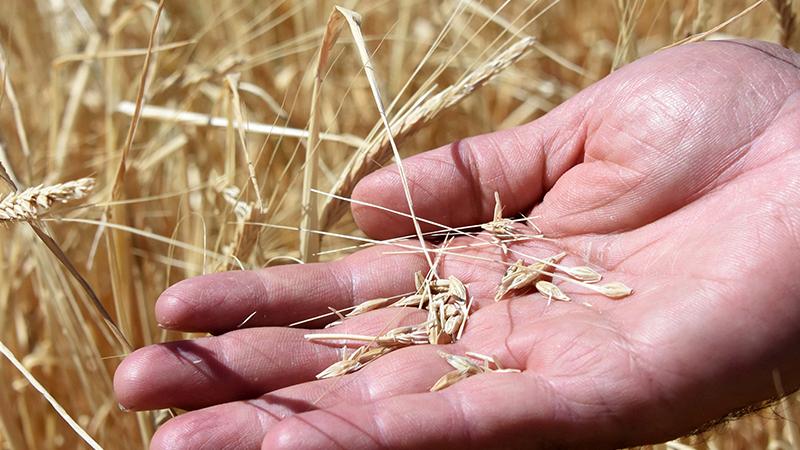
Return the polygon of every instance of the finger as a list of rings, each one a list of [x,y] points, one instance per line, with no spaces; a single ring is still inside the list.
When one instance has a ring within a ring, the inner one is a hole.
[[[362,405],[342,405],[292,416],[280,422],[268,431],[262,443],[262,449],[368,449],[471,448],[531,448],[551,437],[559,423],[564,423],[567,411],[558,409],[557,397],[544,382],[529,374],[489,373],[474,376],[440,392],[402,395]]]
[[[345,403],[359,404],[393,396],[427,391],[439,376],[449,370],[449,367],[431,346],[416,346],[395,351],[368,365],[360,371],[344,377],[310,382],[281,389],[254,399],[227,403],[183,414],[169,421],[158,429],[151,444],[151,450],[210,449],[230,448],[245,449],[258,449],[265,434],[280,421],[295,414]]]
[[[306,330],[281,328],[256,328],[236,331],[219,336],[154,345],[137,350],[125,359],[115,373],[114,386],[118,401],[127,409],[137,410],[161,408],[175,406],[184,409],[192,409],[229,401],[254,397],[273,390],[314,379],[315,375],[340,358],[339,346],[308,342],[304,337]],[[424,314],[414,309],[398,308],[355,317],[330,331],[358,334],[378,334],[394,327],[419,322],[424,319]]]
[[[414,271],[426,269],[424,258],[419,254],[385,255],[386,247],[374,247],[356,253],[337,262],[273,267],[255,271],[236,271],[206,275],[185,280],[172,286],[161,295],[156,304],[156,319],[162,327],[187,331],[208,331],[217,333],[241,327],[284,325],[329,312],[328,307],[342,309],[372,298],[409,293],[414,290]]]
[[[590,103],[591,89],[580,94],[540,119],[525,126],[460,140],[444,147],[405,159],[403,165],[407,177],[415,212],[418,216],[454,227],[481,223],[492,219],[495,202],[494,193],[498,191],[507,215],[530,209],[563,172],[576,163],[581,155],[585,131],[583,120],[585,105]],[[396,165],[378,171],[360,180],[353,193],[353,199],[408,213],[409,208]],[[354,204],[351,209],[358,226],[369,235],[380,239],[413,233],[414,227],[409,219],[364,205]],[[423,230],[433,230],[432,226],[424,225]]]

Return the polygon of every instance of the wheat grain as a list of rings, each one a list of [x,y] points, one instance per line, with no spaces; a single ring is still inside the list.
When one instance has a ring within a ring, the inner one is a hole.
[[[344,316],[350,317],[362,314],[380,308],[385,307],[390,300],[390,298],[379,298],[377,299],[369,300],[361,303],[358,305],[351,311]]]
[[[607,284],[606,284],[599,287],[599,292],[608,297],[617,299],[625,297],[631,295],[633,291],[631,288],[620,282],[612,282]]]
[[[550,282],[544,280],[540,280],[536,282],[535,286],[538,292],[548,298],[548,301],[553,299],[561,301],[571,301],[571,299],[565,294],[554,284]]]
[[[357,371],[370,362],[387,353],[394,349],[391,347],[372,347],[365,345],[355,350],[349,355],[346,354],[346,347],[342,349],[342,359],[334,363],[315,376],[318,379],[322,379],[336,377]]]
[[[602,275],[593,269],[587,266],[575,266],[577,267],[566,268],[565,273],[578,280],[588,283],[594,283],[598,282],[602,279]]]
[[[483,373],[516,373],[521,372],[517,369],[510,369],[504,368],[492,357],[472,352],[466,352],[464,356],[450,354],[445,352],[439,351],[439,355],[456,370],[447,373],[434,383],[430,390],[432,393],[446,388],[458,382],[471,376]],[[481,361],[482,364],[477,364],[474,360]]]
[[[504,274],[498,286],[495,296],[495,301],[498,301],[509,292],[513,290],[521,290],[526,289],[532,286],[544,276],[548,276],[550,273],[546,271],[547,267],[552,265],[560,267],[557,263],[567,254],[562,252],[543,259],[541,259],[530,265],[526,266],[522,260],[519,260],[508,268]]]

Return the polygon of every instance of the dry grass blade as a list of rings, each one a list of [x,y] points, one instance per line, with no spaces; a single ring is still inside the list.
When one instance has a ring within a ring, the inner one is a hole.
[[[642,13],[646,2],[642,0],[616,0],[615,5],[619,15],[619,33],[612,66],[612,71],[634,60],[638,57],[637,40],[635,35],[636,29],[636,25]]]
[[[23,123],[21,109],[10,77],[8,71],[7,63],[5,57],[5,51],[0,46],[0,75],[3,79],[4,89],[4,93],[8,100],[11,106],[15,125],[20,142],[21,149],[23,154],[26,158],[30,158],[31,153],[28,141],[27,132]]]
[[[105,233],[106,253],[109,261],[110,277],[117,323],[121,331],[132,334],[134,329],[133,320],[134,314],[132,310],[138,303],[135,298],[133,275],[131,266],[133,247],[130,236],[117,230],[111,230]],[[148,37],[147,49],[139,76],[136,94],[135,107],[119,157],[119,161],[113,179],[111,189],[111,202],[125,198],[125,192],[129,158],[139,124],[141,109],[143,105],[151,67],[154,46],[156,45],[157,33],[165,4],[165,0],[160,1],[154,13]],[[127,208],[119,203],[105,208],[103,216],[110,223],[125,225],[129,224]],[[110,146],[109,151],[113,150]]]
[[[307,230],[317,229],[319,221],[318,199],[312,195],[312,189],[317,189],[317,177],[319,169],[319,144],[321,113],[320,100],[323,78],[328,68],[331,49],[338,39],[344,24],[344,16],[338,9],[334,9],[329,17],[318,54],[314,77],[311,100],[311,117],[309,121],[309,139],[306,145],[303,179],[301,213],[301,227],[306,230],[300,232],[300,251],[301,259],[305,262],[313,262],[317,260],[321,237],[317,235],[311,235]]]
[[[45,244],[53,254],[75,279],[89,298],[94,306],[101,315],[105,323],[125,352],[129,352],[134,349],[122,331],[112,318],[107,310],[89,283],[80,273],[57,243],[42,229],[37,225],[30,221],[29,224],[35,233]]]
[[[785,47],[790,47],[796,30],[796,16],[792,8],[793,0],[769,0],[777,16],[779,25],[779,43]]]
[[[514,44],[491,60],[480,66],[465,76],[457,83],[428,98],[394,121],[390,128],[392,132],[378,135],[375,140],[357,154],[348,164],[343,174],[337,181],[332,190],[332,194],[348,198],[357,182],[376,168],[376,164],[382,164],[391,158],[393,141],[400,141],[429,123],[442,111],[458,103],[499,74],[506,68],[520,59],[535,42],[533,38],[524,38]],[[334,197],[329,197],[323,206],[320,218],[320,226],[327,229],[346,212],[346,204]]]
[[[370,87],[372,95],[381,118],[399,175],[409,210],[419,242],[429,266],[433,268],[433,262],[427,250],[426,242],[416,217],[407,178],[399,151],[393,135],[394,131],[387,116],[376,78],[374,69],[361,30],[360,23],[361,19],[359,15],[353,11],[338,6],[334,9],[339,12],[348,24],[364,68],[364,72]]]
[[[323,371],[316,375],[316,379],[321,379],[337,377],[354,372],[361,369],[367,364],[393,350],[393,348],[380,346],[376,347],[371,347],[368,345],[364,345],[355,350],[347,356],[346,351],[346,347],[342,349],[342,359],[334,363]]]
[[[53,396],[48,391],[25,367],[13,354],[9,348],[0,340],[0,351],[35,389],[42,395],[58,414],[80,437],[83,441],[93,449],[98,450],[102,450],[102,447],[73,419]]]
[[[268,136],[279,136],[303,139],[309,139],[308,130],[280,126],[248,121],[240,122],[236,120],[230,121],[226,118],[188,111],[180,111],[153,105],[143,105],[140,114],[141,119],[157,120],[204,127],[226,128],[230,125],[245,132]],[[321,140],[341,143],[353,147],[359,147],[365,142],[356,136],[321,132],[319,138]],[[135,110],[135,103],[127,101],[122,101],[116,107],[117,112],[131,117]]]
[[[305,339],[311,342],[320,341],[330,341],[335,340],[340,341],[367,342],[386,347],[401,347],[411,345],[417,345],[428,344],[427,324],[423,323],[416,325],[399,327],[391,330],[382,335],[376,336],[363,335],[339,333],[322,333],[308,334],[304,335]]]
[[[78,180],[46,186],[42,185],[28,188],[22,191],[10,193],[0,201],[0,221],[24,221],[38,219],[56,204],[64,204],[72,200],[77,200],[86,197],[94,186],[95,182],[94,178],[83,178]]]
[[[153,22],[150,33],[147,50],[144,61],[137,91],[137,96],[131,122],[125,139],[117,172],[112,190],[112,200],[119,200],[125,175],[127,160],[131,149],[138,125],[145,94],[146,82],[150,68],[151,57],[155,42],[159,21],[165,4],[165,0],[160,0]]]
[[[701,33],[692,35],[672,44],[663,47],[662,50],[684,44],[701,41],[743,17],[765,2],[767,0],[758,0],[735,15],[716,26]]]
[[[251,158],[247,148],[247,143],[243,127],[236,127],[242,151],[247,167],[248,177],[251,183],[256,199],[256,205],[259,211],[264,212],[264,207],[258,182],[256,178],[255,166]],[[241,123],[247,123],[242,110],[242,103],[239,94],[238,86],[239,80],[239,75],[228,74],[225,78],[226,84],[232,95],[232,105],[236,122]]]
[[[379,298],[377,299],[369,300],[361,303],[356,306],[353,310],[346,314],[346,317],[350,317],[358,315],[377,309],[387,306],[387,305],[391,298]]]
[[[68,101],[64,109],[60,128],[55,140],[53,152],[53,157],[51,162],[54,175],[58,176],[63,170],[67,157],[69,137],[75,123],[81,103],[83,94],[87,85],[92,67],[91,58],[82,62],[73,79],[71,87]],[[92,55],[96,54],[101,43],[101,36],[97,33],[93,33],[89,38],[85,46],[85,54]]]

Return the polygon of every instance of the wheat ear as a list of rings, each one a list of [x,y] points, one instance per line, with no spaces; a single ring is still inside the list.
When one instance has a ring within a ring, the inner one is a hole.
[[[534,38],[523,38],[498,55],[465,76],[458,82],[429,97],[391,123],[392,136],[398,142],[429,123],[443,110],[455,105],[496,76],[506,68],[520,59],[535,43]],[[343,197],[349,197],[356,183],[376,168],[390,159],[392,155],[391,141],[385,132],[380,134],[358,153],[349,163],[331,191],[336,195]],[[330,196],[326,201],[321,211],[319,224],[321,229],[327,229],[347,211],[347,203]]]
[[[78,180],[46,186],[42,185],[28,188],[22,191],[12,192],[0,201],[0,221],[24,221],[36,219],[57,203],[66,203],[71,200],[76,200],[85,197],[94,186],[95,182],[94,178],[83,178]]]

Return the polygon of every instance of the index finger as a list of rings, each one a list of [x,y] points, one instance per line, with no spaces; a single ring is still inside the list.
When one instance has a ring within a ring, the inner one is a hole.
[[[169,288],[159,297],[155,308],[157,321],[164,328],[188,331],[205,331],[218,333],[242,327],[285,325],[329,312],[328,308],[343,309],[370,299],[405,294],[414,290],[414,272],[427,269],[425,259],[419,254],[385,254],[387,246],[377,246],[360,251],[336,262],[280,266],[252,271],[235,271],[200,276],[182,281]]]

